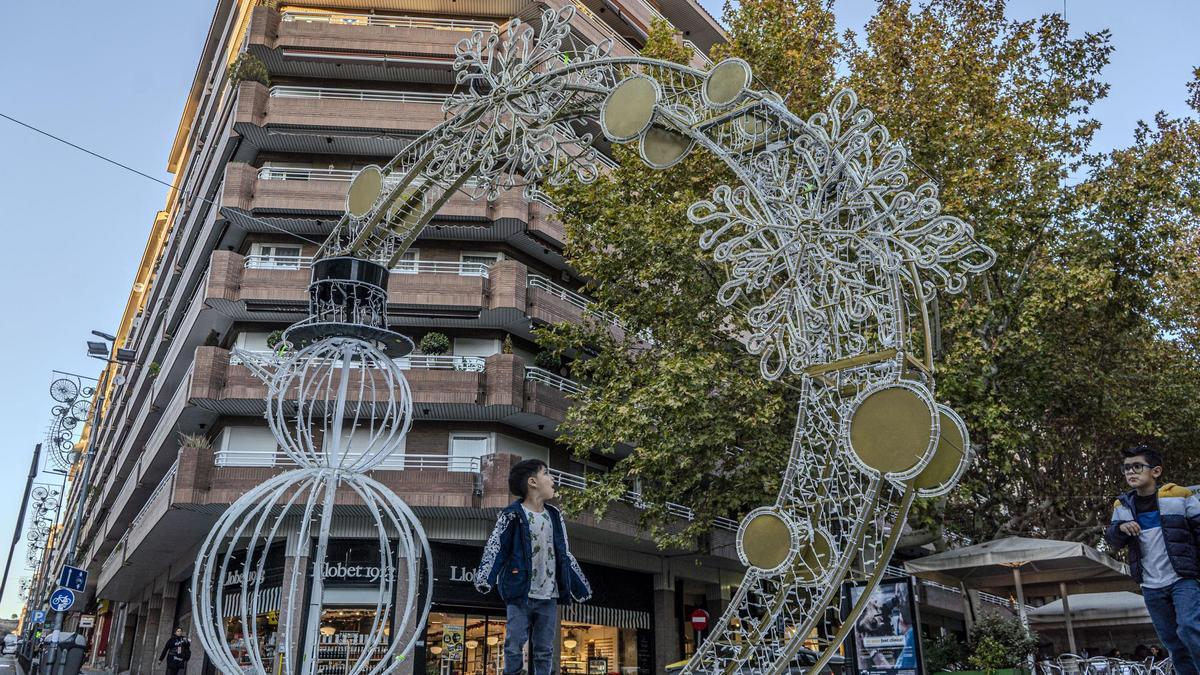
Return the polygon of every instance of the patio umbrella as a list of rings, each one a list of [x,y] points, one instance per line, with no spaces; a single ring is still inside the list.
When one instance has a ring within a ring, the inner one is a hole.
[[[1023,625],[1028,625],[1024,600],[1026,591],[1035,596],[1058,596],[1062,599],[1069,642],[1072,652],[1076,651],[1071,615],[1069,596],[1075,594],[1136,590],[1137,586],[1128,575],[1127,565],[1087,545],[1076,542],[1027,538],[1014,536],[945,552],[906,562],[905,567],[910,574],[949,585],[961,584],[967,588],[1002,594],[1015,588],[1019,615]]]

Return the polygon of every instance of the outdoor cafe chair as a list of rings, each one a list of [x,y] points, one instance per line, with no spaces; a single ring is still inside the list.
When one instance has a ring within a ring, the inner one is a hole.
[[[1075,675],[1082,672],[1081,664],[1085,659],[1075,654],[1066,653],[1058,656],[1058,664],[1064,674],[1069,675]]]

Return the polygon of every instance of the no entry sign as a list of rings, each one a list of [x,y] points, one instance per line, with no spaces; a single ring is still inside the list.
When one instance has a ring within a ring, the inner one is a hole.
[[[689,620],[694,630],[699,631],[704,631],[708,628],[710,616],[706,610],[702,609],[695,609],[689,616]]]

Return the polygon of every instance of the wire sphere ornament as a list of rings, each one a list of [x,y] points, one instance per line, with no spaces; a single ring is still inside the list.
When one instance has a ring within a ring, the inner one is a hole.
[[[939,293],[957,293],[995,261],[995,253],[977,240],[970,224],[943,212],[936,184],[909,182],[909,152],[848,89],[835,94],[826,109],[804,120],[790,111],[777,93],[756,88],[748,63],[729,58],[704,70],[652,58],[610,56],[611,42],[582,46],[571,30],[575,7],[544,10],[536,28],[514,19],[502,36],[477,32],[456,45],[456,92],[443,104],[449,118],[412,142],[385,166],[362,169],[349,187],[347,209],[316,258],[359,257],[397,264],[417,236],[456,190],[492,201],[505,191],[522,188],[526,198],[541,200],[539,185],[595,181],[608,167],[593,145],[596,127],[613,144],[635,144],[640,160],[654,169],[672,166],[694,151],[707,151],[736,178],[689,208],[688,219],[705,228],[698,243],[728,275],[714,302],[740,309],[745,349],[758,358],[765,381],[787,380],[801,392],[794,434],[778,498],[743,518],[736,545],[748,571],[717,626],[684,666],[682,674],[748,671],[769,675],[786,673],[805,642],[815,636],[821,646],[814,673],[832,659],[884,574],[914,500],[951,491],[972,460],[966,426],[935,397],[932,304]],[[845,581],[861,582],[867,590],[843,615],[838,594]]]
[[[273,434],[282,441],[282,449],[299,467],[337,469],[349,472],[364,472],[376,468],[402,443],[412,424],[412,396],[405,374],[392,359],[371,344],[353,337],[335,337],[318,341],[287,356],[267,379],[268,388],[266,417]]]
[[[377,599],[369,629],[365,632],[360,656],[343,672],[347,675],[376,675],[393,671],[411,652],[429,612],[432,595],[431,551],[422,527],[410,508],[386,486],[363,474],[314,467],[286,472],[266,481],[237,499],[216,523],[200,550],[192,583],[199,640],[216,667],[223,673],[317,672],[318,621],[322,605],[331,520],[337,510],[369,518],[376,531],[379,555],[375,578],[369,586]],[[278,605],[281,636],[278,665],[265,661],[259,649],[258,617],[265,612],[276,586],[267,587],[267,551],[276,543],[284,543],[292,564],[285,571]],[[246,649],[234,649],[235,641],[227,628],[228,618],[237,618]],[[335,503],[339,486],[348,489],[360,504],[350,508]],[[288,645],[304,643],[302,654]],[[312,587],[305,594],[305,581],[311,578]],[[251,663],[244,664],[238,656],[244,655]]]

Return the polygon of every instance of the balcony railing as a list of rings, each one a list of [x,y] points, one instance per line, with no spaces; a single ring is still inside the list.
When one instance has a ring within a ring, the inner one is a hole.
[[[388,101],[404,103],[420,103],[441,105],[450,95],[442,93],[354,89],[293,86],[272,86],[269,91],[271,97],[282,98],[324,99],[370,101]]]
[[[595,309],[593,301],[589,298],[556,283],[541,275],[530,273],[527,277],[527,286],[531,288],[538,288],[576,307],[585,313],[595,317],[600,320],[624,328],[624,324],[618,316],[610,312]]]
[[[537,382],[550,386],[568,394],[581,394],[587,391],[587,387],[579,383],[546,370],[533,366],[526,366],[525,371],[525,380]]]
[[[487,278],[489,267],[486,263],[459,261],[431,261],[409,260],[400,262],[390,272],[394,274],[415,274],[422,273],[445,274],[456,274],[460,276],[475,276]],[[313,256],[298,256],[253,254],[245,257],[244,264],[245,269],[262,269],[285,270],[308,269],[314,260]]]
[[[164,477],[147,498],[142,508],[136,516],[132,520],[129,527],[130,531],[136,529],[154,504],[156,499],[160,496],[172,486],[178,469],[178,460],[175,461]]]
[[[262,167],[258,172],[257,177],[262,180],[351,182],[359,171],[351,169],[336,169],[273,167]]]
[[[101,567],[101,571],[108,570],[114,564],[118,564],[122,557],[129,538],[130,530],[128,528],[105,560]]]
[[[1013,611],[1017,611],[1017,605],[1014,601],[992,594],[984,592],[979,592],[979,596],[980,600],[1008,608]],[[948,592],[961,595],[962,589],[925,579],[918,579],[919,583],[925,586],[939,589]],[[911,576],[906,570],[898,566],[888,565],[886,571],[889,576]],[[1026,611],[1029,612],[1036,608],[1030,605],[1026,605]]]
[[[313,11],[288,10],[281,13],[281,19],[285,22],[324,23],[339,25],[366,26],[378,26],[471,32],[479,30],[495,33],[499,31],[500,26],[494,22],[468,19],[412,17]]]
[[[438,355],[412,355],[393,359],[397,366],[403,370],[449,370],[461,372],[484,372],[486,363],[484,358],[472,356]],[[272,361],[283,361],[286,356],[269,350],[244,350],[265,360]],[[241,365],[243,360],[237,351],[230,354],[230,365]]]
[[[554,477],[556,484],[578,489],[584,489],[590,484],[595,482],[584,477],[556,469],[546,469]],[[665,506],[669,514],[688,521],[694,520],[694,511],[688,507],[668,501]],[[647,505],[638,491],[629,490],[620,499],[642,510]],[[715,527],[737,532],[738,528],[737,521],[727,518],[716,518],[713,523]]]
[[[376,469],[381,470],[408,471],[438,471],[479,474],[481,470],[480,458],[472,457],[432,454],[396,454],[386,458]],[[219,467],[278,467],[295,466],[295,462],[279,448],[253,448],[249,449],[218,450],[214,455],[214,464]]]

